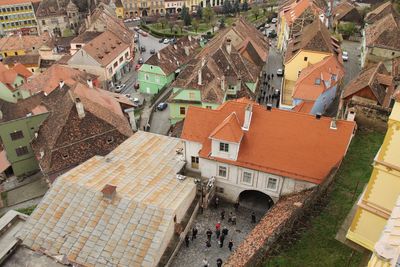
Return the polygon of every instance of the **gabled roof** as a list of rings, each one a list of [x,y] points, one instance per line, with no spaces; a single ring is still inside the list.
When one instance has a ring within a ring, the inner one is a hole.
[[[393,78],[387,70],[383,63],[381,62],[361,71],[357,77],[350,81],[344,89],[343,93],[342,98],[348,98],[358,94],[358,92],[366,88],[370,88],[376,99],[379,104],[386,107],[390,104],[390,97],[392,96],[394,89],[393,82]]]
[[[21,88],[29,91],[34,94],[42,91],[49,95],[54,89],[58,88],[60,80],[64,81],[67,85],[71,86],[77,82],[85,83],[89,79],[93,80],[97,77],[93,75],[82,71],[77,70],[58,64],[54,64],[39,75],[34,76],[29,82],[24,84]]]
[[[26,55],[14,56],[9,56],[5,58],[4,58],[2,62],[6,65],[14,65],[18,63],[20,63],[24,65],[34,65],[38,66],[40,61],[40,55],[38,54],[24,54]]]
[[[52,45],[52,41],[50,35],[46,32],[39,36],[31,35],[13,35],[0,38],[0,51],[7,51],[22,50],[26,51],[39,50],[40,46],[46,45],[50,46]]]
[[[238,117],[237,116],[235,112],[233,112],[218,126],[215,129],[210,135],[210,139],[211,138],[224,141],[236,143],[240,143],[243,137],[243,131],[239,123]]]
[[[72,43],[85,43],[85,44],[91,41],[95,38],[99,36],[103,32],[91,31],[85,31],[74,38],[69,42]]]
[[[200,157],[251,169],[318,184],[322,183],[334,167],[338,167],[346,152],[352,137],[356,123],[342,120],[336,121],[337,129],[330,129],[331,119],[324,117],[317,119],[312,115],[290,111],[275,109],[268,111],[264,107],[253,102],[251,124],[248,131],[244,131],[236,161],[213,157],[211,155],[211,143],[210,134],[234,111],[239,121],[239,125],[243,125],[245,110],[248,103],[241,101],[227,101],[217,109],[213,110],[190,106],[186,115],[183,132],[181,138],[185,140],[201,143]]]
[[[344,76],[345,71],[343,65],[337,60],[336,56],[331,55],[327,57],[321,61],[315,64],[309,66],[301,71],[300,75],[296,82],[295,86],[293,90],[293,99],[300,99],[310,101],[315,101],[322,93],[336,85],[341,81]],[[319,84],[316,83],[316,80],[319,80]]]
[[[82,49],[101,65],[102,67],[106,67],[115,60],[122,52],[130,47],[128,43],[126,43],[116,35],[110,31],[106,31],[101,34],[86,44]]]
[[[367,26],[365,30],[366,41],[366,45],[370,47],[379,47],[383,48],[396,50],[400,50],[400,45],[399,41],[400,37],[399,19],[396,15],[392,14],[388,14],[388,15],[376,21],[372,24]]]
[[[33,113],[34,109],[41,105],[44,95],[42,94],[37,94],[35,95],[25,99],[21,99],[19,100],[15,103],[5,101],[0,99],[0,109],[2,113],[2,118],[0,119],[0,123],[3,122],[11,121],[17,119],[27,117],[29,113]]]
[[[61,176],[56,180],[18,234],[18,238],[28,247],[37,253],[41,252],[51,257],[59,258],[64,256],[69,265],[84,266],[118,266],[122,267],[139,266],[157,266],[173,234],[174,224],[174,215],[180,221],[185,213],[189,202],[194,198],[196,187],[192,179],[179,180],[176,175],[184,168],[185,162],[182,156],[176,153],[184,148],[180,139],[139,131],[106,156],[95,156]],[[107,184],[115,186],[116,192],[112,199],[104,198],[101,191]]]
[[[13,67],[9,69],[5,67],[3,63],[0,62],[0,82],[4,84],[13,91],[15,90],[15,89],[13,85],[17,76],[21,76],[25,81],[28,77],[32,76],[32,73],[28,70],[21,64],[18,64]]]
[[[324,12],[322,11],[326,8],[326,4],[325,1],[305,0],[300,0],[292,2],[288,5],[287,6],[282,13],[283,13],[288,24],[288,25],[292,25],[296,20],[298,18],[308,9],[311,9],[314,14],[319,14]]]
[[[292,59],[300,50],[304,50],[329,53],[336,55],[340,55],[340,46],[337,40],[331,36],[329,31],[319,18],[314,21],[314,22],[306,26],[303,31],[293,37],[293,39],[289,42],[287,50],[285,56],[285,63]]]
[[[168,76],[182,66],[186,64],[189,60],[194,58],[197,54],[200,48],[199,42],[197,38],[191,37],[183,37],[178,39],[175,45],[170,44],[159,51],[148,59],[144,64],[160,67],[163,72]]]
[[[343,1],[336,6],[335,7],[333,11],[333,18],[335,21],[339,21],[343,19],[346,15],[353,11],[354,12],[359,15],[359,17],[360,21],[352,21],[356,23],[361,23],[362,21],[360,20],[362,20],[361,16],[356,8],[356,6],[351,3],[347,1]]]
[[[89,88],[84,84],[77,82],[71,86],[66,85],[54,91],[43,99],[43,103],[51,112],[46,121],[40,126],[37,138],[32,142],[32,146],[35,151],[35,153],[39,155],[41,151],[44,151],[44,156],[40,160],[40,164],[43,171],[47,173],[52,171],[52,154],[56,147],[58,139],[66,127],[75,127],[79,132],[83,126],[77,127],[77,125],[68,125],[69,118],[73,112],[76,112],[75,103],[78,97],[83,105],[84,110],[105,123],[112,126],[123,135],[127,137],[133,134],[127,119],[124,116],[119,103],[114,97],[104,90],[96,88]],[[76,140],[69,140],[63,146],[78,141]],[[96,129],[93,129],[93,136],[97,135]],[[102,125],[98,125],[100,130]]]
[[[366,14],[365,18],[365,22],[369,24],[373,23],[391,14],[396,14],[396,12],[391,2],[392,1],[387,1],[377,7],[373,10]]]

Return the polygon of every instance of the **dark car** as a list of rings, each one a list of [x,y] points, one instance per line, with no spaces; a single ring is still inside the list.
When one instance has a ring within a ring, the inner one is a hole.
[[[139,58],[138,60],[138,64],[143,64],[144,62],[143,58]]]
[[[168,104],[164,102],[161,103],[157,105],[157,110],[161,111],[165,110],[168,106]]]
[[[271,30],[273,31],[269,32],[268,37],[270,38],[274,38],[278,35],[277,34],[275,30]]]
[[[146,47],[145,46],[141,46],[140,50],[142,51],[140,52],[145,52],[146,51]]]
[[[159,43],[163,43],[165,38],[161,38],[160,40],[159,38]]]
[[[151,49],[150,52],[150,54],[155,54],[155,49]]]

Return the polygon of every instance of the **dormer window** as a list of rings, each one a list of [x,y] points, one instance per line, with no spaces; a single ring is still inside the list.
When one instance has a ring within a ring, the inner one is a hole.
[[[219,150],[223,152],[229,152],[229,144],[227,143],[220,142],[220,145]]]

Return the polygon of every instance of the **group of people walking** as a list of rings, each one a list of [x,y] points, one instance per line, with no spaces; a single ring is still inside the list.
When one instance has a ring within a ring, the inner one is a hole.
[[[279,90],[275,90],[274,86],[271,84],[274,78],[274,74],[268,74],[265,72],[263,72],[263,81],[262,81],[260,94],[258,98],[258,103],[263,104],[268,104],[268,103],[272,104],[274,99],[278,100],[276,106],[279,106],[279,97],[280,93]]]

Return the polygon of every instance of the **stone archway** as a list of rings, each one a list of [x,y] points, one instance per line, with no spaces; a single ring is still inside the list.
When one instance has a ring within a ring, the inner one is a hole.
[[[243,190],[239,195],[238,199],[240,206],[242,206],[252,210],[260,211],[265,212],[269,210],[274,204],[274,202],[272,198],[268,195],[260,191],[254,190]]]

